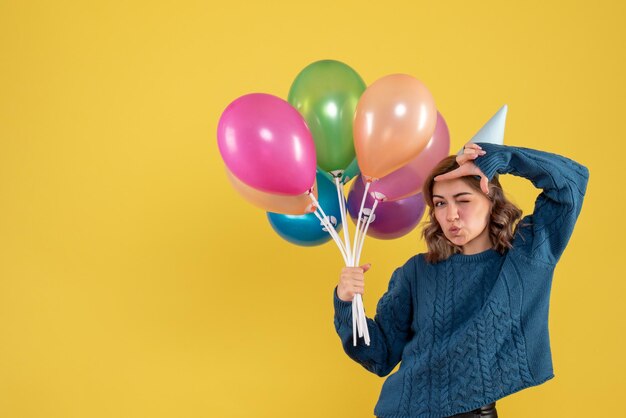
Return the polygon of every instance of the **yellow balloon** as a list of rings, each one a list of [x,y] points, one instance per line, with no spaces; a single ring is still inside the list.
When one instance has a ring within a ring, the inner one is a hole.
[[[307,193],[293,196],[287,195],[277,195],[257,190],[246,184],[240,180],[226,168],[226,173],[229,180],[237,192],[246,200],[256,206],[266,211],[291,215],[302,215],[314,212],[316,209],[313,204],[311,199]],[[317,181],[313,186],[313,194],[317,200]]]
[[[437,111],[433,96],[423,83],[409,75],[401,74],[392,74],[379,79],[366,89],[357,104],[353,129],[355,148],[359,167],[365,178],[373,180],[379,179],[401,167],[418,155],[426,146],[434,132],[437,118]]]

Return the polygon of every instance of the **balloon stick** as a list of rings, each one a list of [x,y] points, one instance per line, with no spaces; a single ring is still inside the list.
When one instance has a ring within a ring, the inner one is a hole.
[[[360,258],[362,251],[365,239],[369,225],[374,221],[374,212],[379,202],[376,198],[370,212],[366,217],[368,217],[367,218],[361,240],[360,241],[358,251],[356,255],[356,265],[358,265],[360,261]]]
[[[352,262],[356,261],[356,257],[357,245],[359,240],[360,232],[360,227],[361,219],[366,199],[367,194],[370,186],[370,182],[368,181],[365,186],[365,190],[363,196],[359,212],[357,220],[357,225],[355,234],[354,245],[352,252]],[[356,262],[351,266],[357,267]]]
[[[340,178],[335,176],[335,183],[337,190],[338,197],[343,227],[345,248],[347,249],[348,254],[348,265],[352,266],[353,262],[352,258],[352,253],[349,251],[351,247],[349,232],[347,226],[347,221],[345,201],[344,197],[343,188],[340,182]]]
[[[353,298],[352,307],[352,314],[353,334],[353,346],[357,346],[357,320],[358,314],[357,309],[357,305],[354,301],[354,299]]]
[[[349,252],[349,240],[347,250],[344,246],[338,234],[330,222],[323,209],[312,193],[308,193],[310,198],[318,209],[320,213],[314,212],[315,215],[325,227],[335,242],[341,253],[347,266],[355,267],[354,258],[357,248],[358,234],[362,228],[365,233],[367,228],[367,222],[362,225],[357,221],[357,236],[355,236],[354,248],[354,252]],[[370,346],[370,340],[361,294],[356,294],[352,301],[353,342],[354,347],[357,345],[357,335],[365,338],[366,345]],[[342,190],[338,186],[338,196],[342,213],[342,222],[345,222],[346,216],[346,210],[345,201],[343,202]],[[360,220],[365,202],[365,197],[362,202],[359,220]],[[366,193],[369,186],[369,181],[366,185]],[[363,248],[361,243],[358,248]],[[343,228],[348,228],[345,224]]]
[[[315,215],[331,236],[335,242],[341,253],[346,264],[348,263],[348,258],[342,243],[334,227],[326,216],[322,216],[316,212],[314,212]]]

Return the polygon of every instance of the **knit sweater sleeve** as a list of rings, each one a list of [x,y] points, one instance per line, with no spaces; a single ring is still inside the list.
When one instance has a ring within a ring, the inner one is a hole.
[[[411,323],[413,309],[412,302],[410,280],[415,270],[412,258],[403,266],[395,270],[389,282],[388,289],[378,302],[377,309],[374,319],[367,317],[367,324],[370,337],[370,346],[366,345],[363,338],[357,338],[357,346],[353,346],[352,307],[352,302],[343,301],[337,297],[337,286],[334,290],[334,307],[335,311],[334,322],[335,328],[341,340],[344,351],[354,360],[369,371],[381,377],[389,374],[400,361],[403,349],[412,336]]]
[[[514,248],[521,248],[529,257],[541,260],[555,266],[560,258],[573,232],[576,221],[580,213],[589,177],[589,170],[584,166],[568,158],[556,154],[527,148],[485,143],[478,143],[487,152],[473,161],[490,180],[496,174],[511,174],[529,179],[534,186],[542,190],[536,200],[533,213],[522,220],[519,225],[530,224],[517,234],[513,244]]]

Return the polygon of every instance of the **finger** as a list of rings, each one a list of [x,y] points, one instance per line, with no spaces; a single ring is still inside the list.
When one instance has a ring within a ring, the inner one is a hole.
[[[364,279],[362,275],[348,274],[349,275],[345,275],[341,276],[340,280],[345,283],[349,283],[362,282]]]
[[[480,154],[484,151],[480,151],[472,150],[470,151],[462,154],[456,157],[456,160],[459,165],[463,165],[465,162],[474,160],[474,159],[483,154]]]
[[[479,155],[477,154],[462,154],[456,158],[457,163],[461,166],[467,162],[472,160],[476,158]]]
[[[436,176],[432,179],[435,181],[441,181],[448,180],[455,177],[450,175],[451,171],[450,173],[446,173],[441,175]]]
[[[473,143],[468,143],[463,149],[463,154],[470,154],[485,155],[486,151],[482,149],[483,148],[478,145]]]
[[[357,269],[347,272],[346,275],[348,277],[363,277],[364,273],[360,268],[355,268]]]
[[[486,151],[484,150],[470,149],[465,149],[464,155],[470,155],[474,157],[481,156],[486,154]]]
[[[444,174],[434,177],[434,181],[441,181],[453,179],[459,177],[458,171],[459,173],[460,168],[458,168],[454,170]]]
[[[362,272],[367,272],[371,267],[371,263],[366,263],[368,264],[362,265],[360,268],[364,271]]]
[[[444,174],[434,177],[434,180],[437,181],[448,180],[474,174],[473,169],[474,164],[463,164],[458,168],[454,170]]]
[[[481,187],[481,188],[485,194],[489,195],[488,181],[487,177],[482,175],[480,183]]]

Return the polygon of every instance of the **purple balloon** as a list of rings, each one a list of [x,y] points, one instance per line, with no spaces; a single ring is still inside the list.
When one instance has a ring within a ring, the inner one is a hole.
[[[422,193],[418,194],[394,201],[384,201],[379,203],[374,213],[375,218],[368,228],[367,235],[380,239],[392,239],[400,237],[407,234],[415,228],[419,223],[425,211],[425,203]],[[347,205],[352,220],[356,223],[365,188],[364,184],[361,178],[356,178],[351,187],[349,192]],[[372,208],[375,199],[368,193],[365,204],[365,208]]]
[[[424,181],[432,169],[444,158],[449,155],[450,145],[450,139],[448,127],[442,115],[437,111],[437,119],[434,133],[427,145],[415,158],[400,168],[372,183],[370,187],[370,191],[382,194],[385,202],[398,200],[415,194],[421,191]]]
[[[316,174],[316,153],[314,141],[305,121],[298,111],[287,102],[275,96],[262,93],[255,93],[242,96],[234,101],[225,109],[220,118],[217,131],[218,143],[221,155],[230,172],[247,185],[264,192],[285,195],[298,195],[306,192],[313,186]]]

